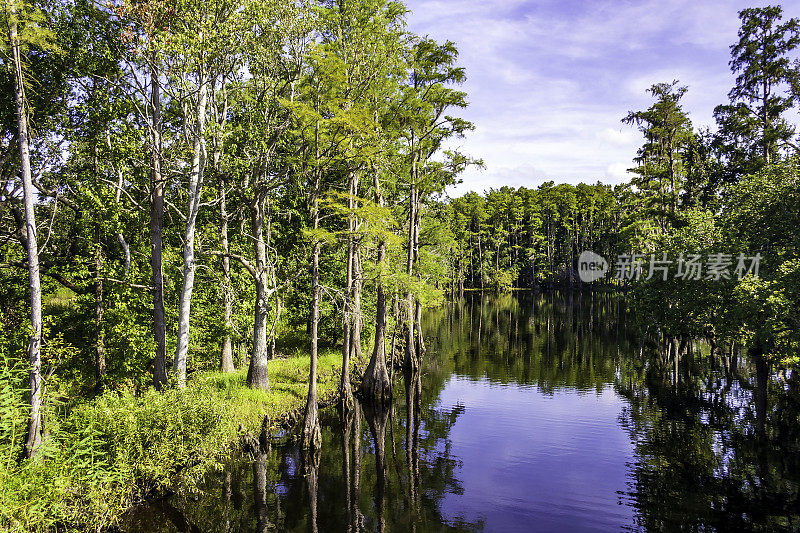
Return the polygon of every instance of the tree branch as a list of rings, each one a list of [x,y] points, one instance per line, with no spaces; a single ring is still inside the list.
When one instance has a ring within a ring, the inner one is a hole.
[[[237,254],[221,252],[222,251],[200,251],[200,253],[221,257],[227,257],[233,259],[237,261],[255,278],[257,277],[257,273],[255,267],[248,260],[241,256]]]

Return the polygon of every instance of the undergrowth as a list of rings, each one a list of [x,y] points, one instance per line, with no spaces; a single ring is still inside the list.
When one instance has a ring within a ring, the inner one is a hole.
[[[195,375],[184,390],[170,389],[161,393],[151,390],[137,396],[129,392],[107,392],[60,415],[57,406],[51,406],[46,421],[48,433],[38,455],[32,460],[20,461],[19,456],[25,437],[27,408],[25,402],[26,370],[4,358],[0,360],[0,490],[0,531],[100,530],[112,525],[139,495],[167,489],[192,490],[205,472],[221,466],[221,459],[239,439],[242,432],[257,433],[265,415],[275,418],[304,404],[307,387],[309,356],[272,360],[269,365],[271,388],[268,392],[246,388],[246,369],[230,374],[206,373]],[[334,394],[338,384],[340,355],[332,351],[320,355],[318,385],[321,398]]]

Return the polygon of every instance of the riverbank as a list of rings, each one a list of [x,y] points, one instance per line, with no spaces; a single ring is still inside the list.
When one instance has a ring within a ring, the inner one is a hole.
[[[207,471],[220,467],[220,460],[248,434],[258,434],[265,416],[275,420],[305,404],[309,356],[270,360],[269,367],[271,387],[269,391],[252,390],[246,387],[246,368],[230,374],[204,373],[193,376],[184,390],[171,389],[161,393],[150,390],[139,396],[129,393],[108,392],[77,407],[62,418],[54,417],[47,429],[49,434],[38,458],[18,465],[0,465],[0,531],[43,531],[57,529],[98,530],[112,525],[129,508],[144,496],[174,490],[191,490]],[[337,392],[342,354],[332,350],[320,354],[318,365],[318,391],[320,400],[331,399]]]

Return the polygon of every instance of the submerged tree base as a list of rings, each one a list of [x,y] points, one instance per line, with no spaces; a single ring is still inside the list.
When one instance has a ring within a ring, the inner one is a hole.
[[[361,397],[365,402],[370,402],[378,404],[387,404],[391,402],[392,394],[391,384],[388,373],[384,364],[383,368],[375,368],[369,367],[365,373],[360,389],[359,389]]]

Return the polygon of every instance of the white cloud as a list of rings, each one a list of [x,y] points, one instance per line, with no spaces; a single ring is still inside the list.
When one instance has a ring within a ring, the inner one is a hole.
[[[463,88],[472,104],[462,115],[476,124],[476,131],[454,143],[475,157],[483,158],[487,167],[485,171],[469,170],[453,194],[505,185],[534,186],[546,180],[620,183],[628,178],[625,172],[642,140],[636,129],[619,123],[629,110],[644,109],[652,102],[644,90],[654,83],[678,79],[690,88],[683,101],[695,126],[713,125],[712,108],[725,100],[734,78],[728,70],[729,46],[736,38],[738,10],[753,3],[746,0],[671,0],[642,0],[637,2],[554,0],[409,0],[409,29],[440,41],[453,40],[460,50],[459,63],[467,69],[467,81]]]
[[[625,128],[615,129],[609,127],[597,132],[596,135],[597,139],[602,142],[617,147],[628,147],[639,142],[640,140],[640,136],[637,132],[626,126]]]
[[[607,166],[605,173],[606,182],[613,184],[619,184],[624,183],[630,180],[631,174],[627,172],[627,168],[631,168],[632,164],[624,162],[620,162],[616,163],[613,163]]]

